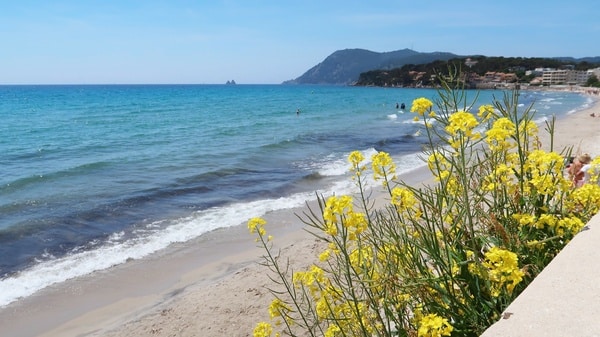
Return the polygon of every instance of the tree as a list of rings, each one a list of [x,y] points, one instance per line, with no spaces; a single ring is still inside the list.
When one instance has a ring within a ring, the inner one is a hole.
[[[585,86],[590,87],[600,87],[600,81],[597,77],[596,75],[592,74],[589,78],[585,85]]]

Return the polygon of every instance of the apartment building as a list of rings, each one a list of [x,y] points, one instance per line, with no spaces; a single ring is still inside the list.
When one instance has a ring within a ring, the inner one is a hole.
[[[545,69],[542,73],[542,85],[556,85],[560,84],[577,85],[581,85],[586,83],[590,76],[590,73],[587,71],[580,71],[568,69]]]

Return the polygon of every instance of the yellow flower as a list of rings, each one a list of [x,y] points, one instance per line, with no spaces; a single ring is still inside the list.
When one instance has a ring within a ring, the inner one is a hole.
[[[281,300],[277,298],[271,302],[271,303],[269,307],[269,312],[272,319],[276,317],[281,317],[283,312],[283,314],[284,314],[292,310],[286,303]]]
[[[512,218],[518,221],[520,226],[530,226],[534,224],[535,224],[535,215],[530,214],[526,214],[518,213],[512,215]]]
[[[270,324],[266,322],[259,322],[254,329],[253,334],[254,337],[267,337],[271,336],[273,330],[271,324]]]
[[[416,98],[412,103],[411,112],[416,112],[420,115],[423,116],[425,112],[426,112],[433,107],[433,103],[429,100],[425,98]]]
[[[554,229],[556,234],[560,236],[565,235],[565,231],[570,234],[574,234],[578,232],[583,228],[585,224],[581,220],[580,218],[574,217],[567,217],[557,221]]]
[[[331,324],[330,324],[324,334],[325,337],[335,337],[340,335],[341,331],[340,327],[337,324],[333,323]]]
[[[510,142],[512,135],[513,137],[516,131],[516,127],[513,122],[508,119],[503,117],[504,118],[500,118],[494,122],[492,128],[486,132],[486,141],[490,147],[494,150],[501,149],[507,149],[511,148],[515,146],[514,142]]]
[[[358,270],[365,269],[370,269],[372,265],[373,258],[371,249],[368,247],[363,247],[353,250],[349,255],[349,260],[351,265]]]
[[[600,156],[595,158],[594,158],[591,163],[591,167],[587,171],[590,176],[589,182],[595,184],[596,184],[600,183],[599,179],[600,175]]]
[[[546,227],[550,228],[554,228],[558,220],[556,216],[552,214],[540,214],[539,218],[535,224],[536,229],[543,229]]]
[[[487,269],[489,280],[493,283],[492,296],[496,297],[500,295],[500,289],[505,287],[509,295],[513,291],[516,285],[522,281],[524,274],[518,267],[518,258],[515,253],[496,247],[492,247],[489,251],[485,253],[485,259],[483,262],[483,266]]]
[[[410,209],[414,209],[417,205],[417,201],[414,195],[410,190],[403,188],[397,187],[392,188],[392,201],[391,201],[393,205],[397,206],[398,211],[406,211]]]
[[[433,337],[450,336],[454,328],[450,324],[447,319],[441,317],[435,314],[429,314],[421,318],[419,323],[418,332],[418,337]]]
[[[353,151],[348,157],[348,159],[352,165],[352,168],[354,168],[358,167],[361,162],[365,159],[363,155],[360,151]]]
[[[388,179],[395,179],[395,174],[396,168],[395,164],[388,153],[384,152],[379,152],[372,156],[372,163],[373,175],[376,180],[382,177]],[[384,181],[384,185],[388,182]]]
[[[575,189],[571,194],[567,202],[567,208],[571,211],[576,212],[580,212],[585,211],[586,214],[593,215],[597,213],[600,209],[600,186],[596,184],[585,184],[579,188]]]
[[[478,116],[484,120],[487,120],[494,116],[494,107],[491,105],[481,105],[479,109]]]
[[[257,233],[261,236],[265,235],[266,231],[265,232],[264,226],[266,223],[265,219],[260,218],[256,217],[249,220],[247,225],[249,230],[251,234],[256,233]]]
[[[323,262],[328,260],[331,254],[331,250],[327,249],[326,248],[319,256],[319,260]]]
[[[348,212],[348,213],[344,221],[344,225],[348,230],[348,239],[352,241],[357,239],[358,237],[367,227],[366,215],[364,213],[356,212]]]
[[[323,217],[325,221],[325,230],[328,234],[333,235],[337,234],[337,230],[336,225],[338,221],[338,216],[342,216],[347,212],[351,212],[353,207],[352,206],[352,197],[348,196],[343,196],[339,197],[335,196],[330,196],[326,201],[325,206],[323,210]]]
[[[478,122],[474,116],[470,113],[464,111],[460,111],[451,115],[448,119],[449,124],[446,126],[446,130],[450,135],[454,136],[458,133],[462,133],[465,137],[471,137],[474,135],[472,132],[474,128],[478,126]]]
[[[484,185],[484,188],[489,191],[493,190],[497,188],[507,187],[510,182],[512,182],[513,170],[511,167],[503,163],[500,163],[494,167],[492,172],[488,175],[486,177],[484,180],[487,185]]]

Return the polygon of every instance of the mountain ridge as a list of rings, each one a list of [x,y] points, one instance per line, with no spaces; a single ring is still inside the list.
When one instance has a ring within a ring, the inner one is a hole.
[[[445,60],[461,56],[455,54],[443,52],[434,52],[428,53],[418,52],[407,48],[389,52],[376,52],[364,49],[356,48],[335,51],[321,62],[311,68],[302,75],[294,79],[283,82],[283,84],[322,84],[345,85],[352,84],[357,81],[361,73],[369,70],[378,69],[391,69],[399,67],[405,64],[415,63],[416,64],[427,63],[436,60]]]
[[[456,58],[474,57],[483,55],[459,55],[447,52],[419,52],[408,48],[387,52],[376,52],[365,49],[356,48],[335,51],[318,64],[314,66],[297,78],[283,82],[282,84],[318,84],[341,85],[351,85],[356,83],[359,79],[361,73],[373,70],[387,70],[401,67],[408,64],[413,64],[417,65],[430,63],[436,61],[446,61]],[[570,62],[600,62],[600,57],[587,57],[583,58],[563,57],[548,57],[548,59],[557,59]]]

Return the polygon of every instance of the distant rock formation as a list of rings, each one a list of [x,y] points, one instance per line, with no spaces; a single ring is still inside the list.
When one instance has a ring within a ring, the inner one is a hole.
[[[236,85],[236,84],[235,80],[231,80],[230,82],[229,79],[226,83],[226,85]]]

